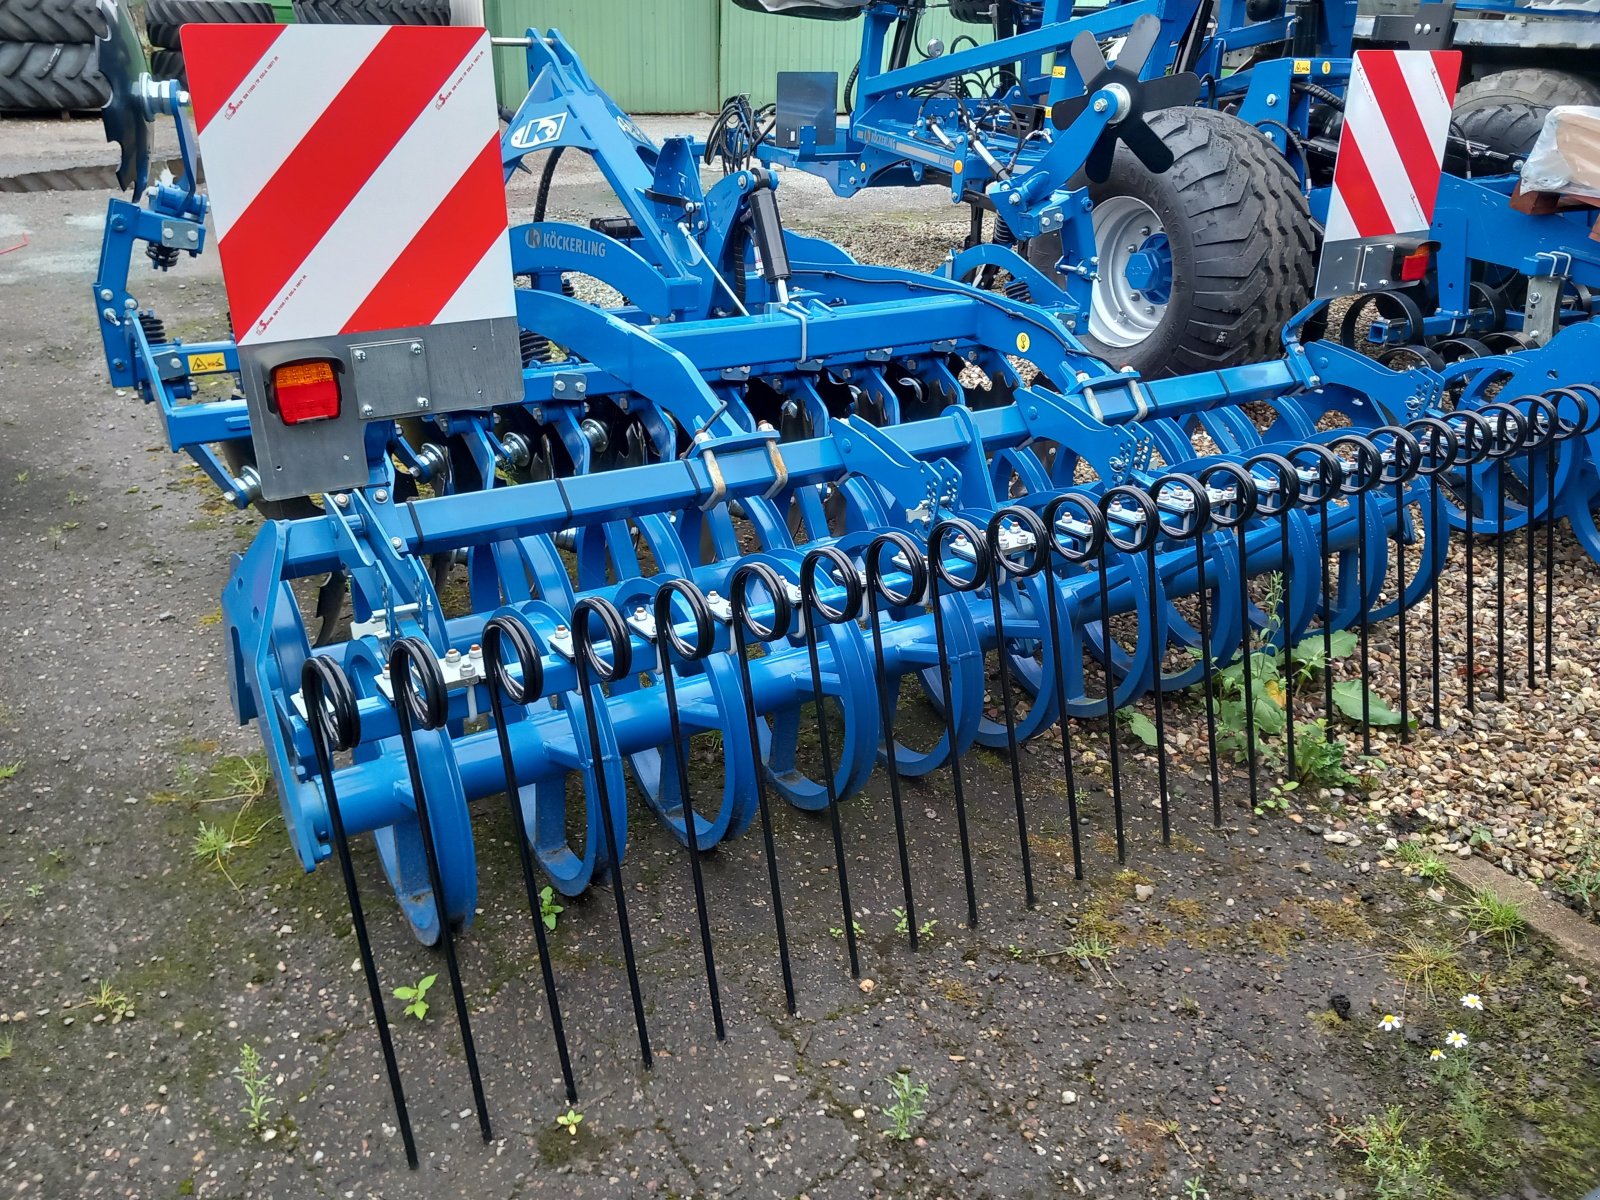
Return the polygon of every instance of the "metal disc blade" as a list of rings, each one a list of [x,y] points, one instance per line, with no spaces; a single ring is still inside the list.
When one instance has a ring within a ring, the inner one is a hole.
[[[1147,112],[1174,107],[1184,107],[1193,103],[1200,93],[1201,83],[1198,76],[1189,72],[1162,77],[1143,83],[1139,97],[1140,110]]]
[[[1095,182],[1103,182],[1108,178],[1115,151],[1116,138],[1112,136],[1101,136],[1089,154],[1084,169],[1088,178]]]
[[[1081,77],[1087,91],[1090,81],[1106,69],[1106,61],[1095,38],[1086,30],[1078,34],[1071,44],[1070,51],[1071,58]]]
[[[1162,174],[1172,166],[1174,159],[1172,151],[1160,137],[1140,117],[1129,117],[1118,128],[1118,135],[1151,173]]]
[[[1161,23],[1154,15],[1146,14],[1135,21],[1124,41],[1116,61],[1118,67],[1136,76],[1141,72],[1161,32]]]
[[[119,184],[125,189],[132,187],[136,196],[141,195],[148,183],[153,128],[140,94],[150,71],[141,42],[125,5],[119,0],[97,0],[108,24],[107,35],[97,41],[98,68],[108,82],[111,98],[101,111],[107,139],[119,145],[121,152],[117,175]]]

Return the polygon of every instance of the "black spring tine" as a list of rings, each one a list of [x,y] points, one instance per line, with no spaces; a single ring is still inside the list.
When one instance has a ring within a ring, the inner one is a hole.
[[[445,679],[429,644],[415,637],[404,637],[393,642],[388,659],[388,674],[405,754],[450,983],[482,1137],[488,1143],[493,1137],[458,961],[452,924],[446,909],[442,878],[414,742],[414,729],[418,724],[425,730],[437,729],[448,718],[448,702]]]
[[[1430,574],[1431,692],[1432,723],[1436,730],[1442,727],[1440,668],[1441,661],[1438,598],[1440,579],[1448,560],[1448,533],[1443,533],[1443,479],[1457,457],[1457,441],[1454,431],[1442,420],[1432,417],[1421,417],[1412,420],[1406,427],[1418,444],[1417,472],[1427,480],[1431,531],[1427,548]]]
[[[609,786],[602,760],[595,707],[606,702],[602,686],[629,673],[633,651],[627,626],[617,606],[601,597],[582,597],[573,609],[571,634],[578,689],[584,706],[587,732],[594,768],[605,848],[609,864],[613,896],[643,1066],[652,1070],[653,1060],[627,907],[625,878],[622,870],[621,853],[610,808]],[[609,664],[597,654],[590,627],[591,616],[600,622],[612,654]]]
[[[1295,447],[1288,455],[1299,483],[1299,459],[1308,455],[1314,462],[1314,493],[1308,496],[1301,483],[1301,499],[1317,508],[1319,513],[1319,546],[1324,652],[1323,666],[1325,701],[1325,729],[1332,727],[1332,681],[1330,567],[1328,559],[1328,506],[1341,493],[1345,475],[1343,460],[1323,443],[1309,442]]]
[[[486,678],[505,778],[507,802],[516,836],[521,868],[540,961],[544,992],[568,1101],[575,1102],[577,1094],[545,925],[526,818],[520,799],[504,710],[505,700],[524,706],[539,698],[543,685],[542,661],[528,628],[520,618],[503,614],[486,621],[482,639]],[[508,642],[523,675],[520,682],[509,674],[504,647]]]
[[[1556,444],[1593,433],[1600,424],[1600,390],[1590,385],[1581,384],[1549,391],[1545,396],[1569,400],[1577,407],[1576,421],[1569,422],[1559,416],[1559,406],[1554,419],[1554,435],[1547,445],[1546,472],[1546,521],[1544,556],[1545,578],[1545,610],[1544,617],[1545,673],[1547,678],[1553,676],[1554,660],[1554,538],[1557,519],[1555,478],[1558,461]],[[1589,424],[1592,413],[1595,425]]]
[[[797,1012],[795,991],[765,770],[762,758],[748,657],[748,639],[753,634],[759,642],[783,639],[790,629],[793,613],[784,582],[768,564],[752,560],[736,567],[731,575],[729,585],[735,651],[745,703],[750,754],[755,764],[757,800],[762,823],[764,850],[767,862],[781,972],[787,1010],[791,1016]],[[755,623],[750,610],[749,593],[752,580],[760,584],[770,597],[773,608],[772,623],[764,628]]]
[[[1385,426],[1373,432],[1370,437],[1386,436],[1392,445],[1381,461],[1379,483],[1389,483],[1394,487],[1397,620],[1397,647],[1399,682],[1400,737],[1402,744],[1410,743],[1407,606],[1405,602],[1406,574],[1405,523],[1407,515],[1406,488],[1419,472],[1421,465],[1421,445],[1408,429],[1396,426]]]
[[[1292,511],[1301,501],[1301,486],[1297,468],[1286,458],[1273,452],[1262,452],[1249,459],[1244,466],[1253,474],[1262,467],[1273,473],[1276,489],[1265,492],[1257,481],[1258,515],[1278,518],[1280,538],[1280,567],[1281,591],[1279,605],[1279,621],[1283,642],[1283,659],[1282,674],[1284,687],[1286,778],[1294,779],[1297,772],[1296,763],[1292,647],[1291,643],[1289,602],[1293,587],[1292,556],[1290,521]],[[1263,502],[1266,496],[1272,496],[1271,502]]]
[[[1496,560],[1496,699],[1503,702],[1506,697],[1506,588],[1505,584],[1506,496],[1506,462],[1520,447],[1526,431],[1522,417],[1510,404],[1496,403],[1485,407],[1484,412],[1495,414],[1491,426],[1494,435],[1490,454],[1495,464],[1496,514],[1495,556]]]
[[[1531,690],[1537,685],[1537,622],[1534,502],[1534,451],[1548,448],[1554,444],[1557,420],[1555,404],[1541,396],[1529,395],[1517,402],[1527,405],[1523,446],[1527,487],[1525,497],[1526,521],[1524,533],[1525,566],[1525,634],[1527,687]]]
[[[1332,728],[1334,717],[1332,634],[1332,620],[1334,601],[1331,591],[1331,566],[1329,554],[1329,506],[1333,499],[1333,495],[1325,495],[1319,507],[1319,538],[1320,580],[1322,603],[1321,621],[1324,646],[1324,665],[1323,669],[1325,721],[1328,728]],[[1344,474],[1342,464],[1339,469],[1341,485]]]
[[[1049,564],[1048,530],[1037,514],[1018,505],[999,509],[987,525],[986,536],[990,549],[990,586],[997,645],[997,662],[1007,733],[1007,743],[1027,907],[1033,909],[1036,901],[1014,706],[1014,697],[1007,660],[1007,647],[1001,597],[1002,587],[1008,578],[1022,579],[1039,574]],[[1008,523],[1018,528],[1024,540],[1019,546],[1025,556],[1017,558],[1010,557],[1006,541]]]
[[[1108,558],[1110,551],[1110,541],[1108,533],[1100,546],[1097,558],[1098,588],[1102,638],[1102,650],[1101,661],[1104,684],[1114,823],[1118,863],[1126,863],[1126,847],[1121,785],[1119,740],[1116,724],[1115,685],[1112,663],[1112,640],[1109,605]]]
[[[1359,661],[1362,692],[1361,702],[1362,752],[1369,757],[1372,753],[1370,707],[1371,692],[1370,627],[1370,610],[1365,600],[1369,584],[1369,559],[1367,551],[1367,494],[1380,482],[1383,466],[1382,457],[1374,443],[1362,435],[1346,434],[1330,443],[1335,448],[1349,446],[1355,451],[1355,470],[1347,470],[1343,487],[1347,494],[1353,493],[1356,501],[1358,625]]]
[[[1231,481],[1233,493],[1230,503],[1212,508],[1212,518],[1221,528],[1233,528],[1236,533],[1239,561],[1240,664],[1244,696],[1245,738],[1250,807],[1253,813],[1258,805],[1258,754],[1256,732],[1250,613],[1248,556],[1246,530],[1249,520],[1256,515],[1259,499],[1256,481],[1249,471],[1229,460],[1209,464],[1199,477],[1202,483],[1209,488],[1214,477],[1224,475]]]
[[[1486,455],[1488,446],[1486,423],[1476,413],[1458,410],[1450,413],[1450,418],[1461,422],[1464,427],[1459,437],[1460,463],[1464,468],[1465,652],[1466,701],[1469,712],[1475,713],[1477,696],[1476,677],[1475,605],[1475,525],[1476,489],[1473,469]]]
[[[957,725],[942,603],[943,586],[957,593],[974,591],[983,586],[989,575],[988,558],[991,550],[981,532],[970,522],[958,517],[947,517],[935,524],[930,532],[928,551],[929,575],[929,597],[933,612],[938,665],[945,712],[946,733],[968,911],[968,929],[977,928],[978,910],[960,756],[957,751]],[[969,546],[974,569],[969,579],[952,573],[944,565],[945,542],[953,538],[956,544]]]
[[[1106,518],[1107,540],[1126,555],[1141,555],[1145,558],[1146,583],[1151,600],[1152,684],[1156,735],[1158,796],[1163,844],[1170,844],[1169,796],[1162,674],[1166,636],[1165,606],[1160,597],[1159,578],[1156,549],[1161,529],[1160,515],[1155,501],[1145,489],[1129,485],[1118,485],[1107,490],[1100,501]],[[1136,536],[1123,541],[1114,531],[1113,510],[1136,529]],[[1128,522],[1129,510],[1120,506],[1126,500],[1138,518],[1137,522]]]
[[[1103,552],[1104,524],[1097,505],[1085,494],[1068,492],[1058,497],[1045,508],[1044,521],[1050,533],[1052,551],[1069,563],[1080,564]],[[1054,683],[1058,700],[1058,729],[1061,740],[1064,777],[1066,785],[1075,881],[1084,879],[1072,748],[1065,682],[1058,598],[1052,582],[1048,615],[1051,643],[1056,647]],[[1065,511],[1069,506],[1076,510],[1070,519],[1076,524],[1083,525],[1085,532],[1080,536],[1067,529]],[[1063,532],[1071,540],[1063,541]]]
[[[920,549],[909,536],[898,531],[887,531],[874,538],[867,548],[864,563],[870,629],[873,642],[879,705],[880,730],[884,743],[902,883],[909,946],[913,952],[919,948],[919,933],[903,806],[901,782],[897,761],[894,700],[888,687],[881,623],[881,605],[885,602],[896,608],[914,605],[925,595],[927,584],[927,566]],[[894,552],[894,565],[902,567],[909,578],[905,592],[895,592],[887,586],[882,570],[882,556],[885,549]]]
[[[854,564],[843,551],[832,545],[812,549],[803,559],[800,570],[800,585],[804,637],[812,679],[813,702],[844,923],[843,929],[851,975],[858,978],[860,971],[853,906],[851,901],[839,803],[824,702],[816,632],[819,622],[831,624],[854,621],[860,612],[864,586]],[[845,600],[840,608],[829,607],[819,596],[817,574],[824,563],[830,568],[833,582],[844,590]]]
[[[378,975],[333,777],[332,754],[353,748],[360,740],[360,726],[356,701],[347,674],[328,656],[308,656],[302,668],[301,688],[329,817],[331,841],[340,865],[369,995],[408,1165],[414,1171],[418,1166],[418,1157]]]
[[[688,662],[702,660],[712,652],[715,642],[713,616],[704,593],[689,579],[670,579],[658,589],[652,605],[659,664],[668,713],[672,753],[684,816],[686,845],[710,1002],[717,1041],[725,1040],[726,1033],[699,848],[695,814],[687,767],[687,746],[682,736],[672,659]],[[694,626],[694,641],[685,641],[675,628],[673,598],[682,599]]]
[[[1222,822],[1215,695],[1213,676],[1215,662],[1210,630],[1208,591],[1205,573],[1207,556],[1205,546],[1205,522],[1198,520],[1195,543],[1197,580],[1197,606],[1202,655],[1202,671],[1206,724],[1213,826],[1220,829]],[[1203,487],[1196,494],[1206,502],[1209,519],[1209,500]]]
[[[1220,781],[1216,756],[1214,699],[1211,676],[1212,651],[1205,595],[1204,552],[1204,531],[1210,520],[1210,502],[1205,488],[1197,478],[1173,471],[1151,484],[1150,495],[1154,498],[1160,534],[1175,542],[1193,539],[1196,547],[1197,588],[1201,650],[1201,672],[1206,701],[1208,743],[1214,824],[1221,825]],[[1174,511],[1178,516],[1177,522],[1169,523],[1164,515]],[[1164,827],[1164,841],[1170,840]]]

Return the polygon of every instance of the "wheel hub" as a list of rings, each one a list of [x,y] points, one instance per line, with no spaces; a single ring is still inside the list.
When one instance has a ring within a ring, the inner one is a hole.
[[[1173,287],[1173,261],[1169,240],[1161,221],[1153,209],[1135,196],[1108,196],[1095,207],[1092,218],[1099,261],[1098,274],[1093,286],[1090,334],[1104,345],[1125,350],[1143,343],[1164,322]]]

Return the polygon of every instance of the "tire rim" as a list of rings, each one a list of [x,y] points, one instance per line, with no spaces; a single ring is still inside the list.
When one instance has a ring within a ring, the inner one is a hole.
[[[1132,196],[1113,196],[1095,206],[1092,219],[1098,258],[1098,276],[1093,285],[1089,333],[1102,344],[1127,349],[1143,342],[1163,323],[1172,291],[1172,254],[1163,223],[1149,205]]]

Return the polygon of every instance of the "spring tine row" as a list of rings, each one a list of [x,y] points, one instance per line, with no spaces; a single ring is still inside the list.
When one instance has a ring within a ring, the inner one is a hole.
[[[1528,679],[1537,679],[1536,461],[1545,470],[1545,670],[1549,672],[1555,444],[1587,433],[1600,396],[1567,390],[1294,446],[1243,460],[1207,459],[1190,475],[1172,471],[1148,483],[1056,492],[1043,508],[1003,506],[982,526],[950,514],[933,522],[925,543],[899,530],[885,530],[852,554],[834,543],[813,545],[800,560],[797,588],[773,564],[753,558],[734,564],[721,612],[690,578],[665,579],[635,615],[634,630],[653,646],[670,732],[672,758],[716,1038],[727,1037],[701,853],[703,824],[695,809],[680,691],[718,647],[717,622],[726,623],[742,689],[787,1010],[797,1003],[751,662],[752,646],[804,645],[850,972],[861,975],[843,823],[841,786],[851,749],[836,763],[824,650],[837,657],[843,639],[870,634],[879,681],[877,724],[887,764],[909,947],[920,945],[884,617],[926,609],[931,619],[969,927],[979,921],[973,838],[961,752],[973,705],[988,699],[958,692],[951,621],[970,618],[984,588],[995,649],[1026,905],[1037,903],[1018,705],[1014,640],[1041,636],[1006,628],[1017,608],[1043,596],[1071,833],[1074,879],[1085,877],[1072,724],[1085,705],[1099,711],[1089,686],[1068,697],[1064,626],[1073,603],[1097,608],[1099,645],[1083,665],[1103,683],[1117,859],[1127,861],[1117,697],[1148,687],[1154,704],[1157,798],[1163,843],[1173,835],[1164,658],[1172,620],[1167,593],[1192,540],[1213,824],[1222,822],[1218,699],[1213,675],[1224,655],[1239,665],[1249,804],[1259,805],[1261,760],[1258,661],[1280,666],[1285,682],[1285,777],[1297,779],[1294,636],[1307,616],[1293,594],[1296,529],[1315,530],[1321,556],[1325,699],[1333,714],[1331,626],[1349,618],[1350,579],[1331,586],[1330,509],[1339,502],[1342,553],[1354,556],[1363,750],[1372,747],[1370,610],[1389,585],[1370,556],[1393,542],[1401,739],[1409,740],[1408,506],[1420,498],[1431,523],[1425,569],[1433,636],[1431,699],[1434,724],[1441,724],[1439,570],[1447,556],[1441,494],[1451,476],[1461,489],[1469,532],[1466,550],[1469,596],[1476,585],[1472,544],[1482,476],[1496,489],[1496,695],[1504,694],[1506,674],[1506,553],[1508,461],[1522,460],[1529,529],[1523,551]],[[577,1094],[514,756],[515,725],[543,696],[545,666],[530,625],[504,610],[482,628],[484,674],[562,1078],[569,1101]],[[590,595],[573,606],[569,649],[595,769],[593,783],[643,1065],[652,1066],[652,1052],[628,911],[614,784],[601,762],[599,716],[610,685],[632,674],[633,634],[614,602]],[[481,1133],[492,1135],[440,863],[418,742],[449,720],[447,685],[436,654],[418,637],[395,639],[386,666]],[[301,690],[408,1161],[416,1165],[416,1149],[336,792],[332,756],[360,742],[355,698],[342,668],[321,655],[305,663]],[[1127,673],[1118,664],[1111,605],[1113,571],[1120,605],[1147,617]],[[1251,591],[1252,567],[1281,576],[1262,633]],[[1214,607],[1213,585],[1238,609],[1237,646],[1219,652],[1214,636],[1233,616]],[[1468,603],[1467,703],[1475,704],[1476,616]],[[1219,542],[1237,552],[1237,587],[1207,555]],[[1562,416],[1565,401],[1576,404],[1577,421]],[[1034,705],[1051,702],[1043,681]]]
[[[360,723],[353,691],[345,671],[328,657],[314,655],[307,658],[302,669],[302,693],[329,816],[331,841],[340,865],[373,1014],[408,1165],[414,1171],[418,1166],[418,1157],[381,988],[347,840],[342,814],[333,778],[332,754],[353,748],[360,740]]]
[[[535,933],[545,997],[568,1102],[578,1099],[545,926],[527,823],[519,793],[506,718],[505,701],[526,706],[539,698],[543,684],[542,660],[526,624],[518,617],[502,615],[491,618],[485,625],[482,643],[491,708],[505,778],[506,796],[517,843],[529,911]],[[505,647],[510,646],[515,663],[520,667],[521,679],[514,679],[509,670]]]

